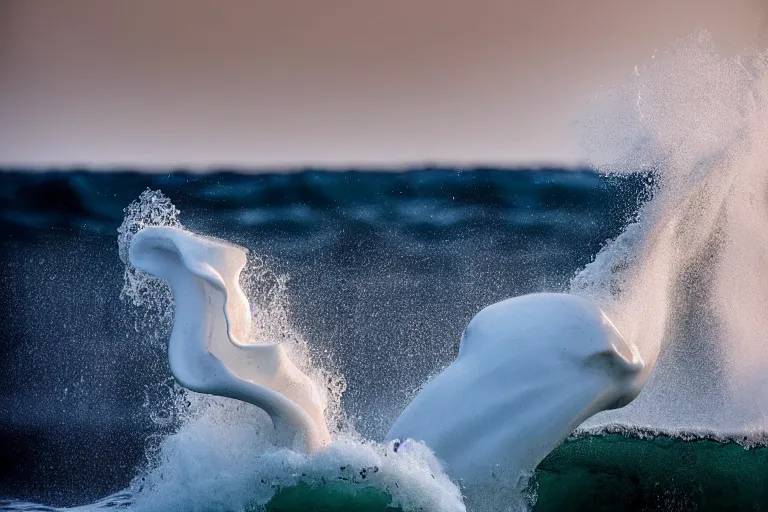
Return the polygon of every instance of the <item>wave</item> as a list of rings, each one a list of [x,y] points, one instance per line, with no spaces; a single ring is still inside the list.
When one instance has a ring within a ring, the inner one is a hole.
[[[735,444],[747,449],[768,447],[768,433],[763,433],[759,435],[747,435],[735,433],[727,434],[711,431],[705,428],[687,430],[683,429],[669,430],[657,428],[632,426],[616,423],[607,423],[598,425],[582,425],[569,436],[568,440],[573,440],[591,437],[616,436],[646,440],[653,440],[657,438],[665,438],[688,442],[695,441],[711,441],[724,444]]]
[[[57,228],[112,237],[123,218],[123,208],[147,189],[161,190],[189,215],[200,216],[204,211],[205,223],[195,227],[203,231],[213,225],[223,232],[261,229],[266,236],[282,232],[302,238],[302,244],[312,247],[317,232],[331,230],[338,226],[350,228],[372,227],[384,232],[388,226],[395,226],[397,231],[436,237],[445,232],[465,232],[469,229],[487,230],[494,224],[516,231],[546,230],[559,231],[570,218],[580,217],[585,229],[600,229],[595,218],[614,216],[625,219],[637,205],[638,194],[646,187],[641,176],[604,176],[587,169],[441,169],[423,168],[410,173],[393,173],[358,171],[330,172],[308,170],[290,174],[241,175],[232,173],[152,175],[131,172],[81,171],[69,173],[50,172],[38,173],[0,169],[0,199],[4,203],[0,215],[0,230],[10,232]]]
[[[763,508],[768,496],[768,484],[764,477],[768,469],[768,445],[746,444],[743,439],[724,439],[705,433],[678,432],[672,435],[657,431],[614,426],[609,426],[599,431],[580,430],[551,453],[539,466],[527,492],[537,498],[531,509],[535,512],[582,510],[754,510]],[[296,483],[277,488],[262,509],[272,512],[302,512],[313,508],[330,512],[353,510],[364,512],[394,512],[420,509],[394,505],[391,495],[380,481],[366,486],[363,474],[374,474],[374,468],[349,466],[333,468],[321,477],[305,473],[297,477]],[[87,506],[63,509],[15,501],[0,501],[0,510],[19,512],[95,512],[135,510],[133,493],[121,492]],[[243,502],[231,509],[224,508],[222,503],[211,503],[209,495],[193,504],[194,494],[183,507],[162,508],[162,510],[198,510],[202,511],[243,510]]]
[[[582,510],[688,510],[709,511],[732,510],[762,510],[768,500],[768,483],[764,476],[768,468],[768,447],[764,444],[746,447],[741,439],[726,440],[712,435],[679,432],[669,436],[658,431],[608,427],[596,433],[581,432],[569,439],[551,453],[539,466],[534,485],[538,497],[535,512]]]

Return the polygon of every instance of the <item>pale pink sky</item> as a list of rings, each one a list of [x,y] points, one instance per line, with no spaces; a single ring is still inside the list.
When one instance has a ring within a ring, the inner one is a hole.
[[[489,163],[511,165],[541,162],[576,162],[582,157],[568,125],[600,86],[624,81],[656,51],[703,28],[711,31],[718,46],[728,53],[767,41],[766,0],[303,0],[129,0],[0,0],[0,166],[126,165],[147,167],[232,165],[246,167],[342,166],[351,164],[388,165],[426,162]]]

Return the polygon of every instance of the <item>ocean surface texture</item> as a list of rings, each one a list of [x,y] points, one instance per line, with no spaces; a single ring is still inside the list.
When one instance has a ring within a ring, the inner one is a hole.
[[[31,502],[60,508],[92,504],[86,510],[123,510],[129,507],[137,476],[152,462],[162,439],[178,430],[182,421],[163,343],[166,331],[149,340],[146,326],[153,322],[121,298],[125,268],[118,255],[117,232],[127,206],[146,189],[159,190],[177,206],[184,226],[198,233],[223,238],[248,248],[261,265],[264,297],[280,292],[285,320],[319,358],[347,381],[342,400],[343,418],[360,436],[378,441],[421,385],[455,357],[463,327],[482,307],[508,297],[539,291],[569,291],[573,277],[632,222],[655,190],[650,173],[606,175],[586,170],[423,169],[402,173],[309,171],[285,174],[172,174],[6,171],[0,175],[0,302],[0,510],[54,510]],[[748,437],[653,429],[651,424],[640,427],[598,427],[575,434],[543,461],[527,492],[535,511],[668,510],[768,510],[768,448],[753,431]],[[390,492],[373,486],[356,487],[373,469],[340,467],[342,478],[323,484],[297,475],[298,485],[279,486],[265,509],[270,511],[341,510],[378,511],[411,509],[393,502]],[[231,510],[220,504],[199,510]]]

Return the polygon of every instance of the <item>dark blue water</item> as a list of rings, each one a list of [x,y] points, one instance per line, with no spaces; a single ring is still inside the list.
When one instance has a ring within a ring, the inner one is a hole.
[[[116,229],[123,217],[122,210],[146,188],[161,189],[182,212],[182,222],[191,230],[232,240],[266,259],[272,269],[290,276],[288,291],[292,320],[313,346],[329,351],[348,381],[344,407],[361,434],[378,439],[405,404],[411,391],[455,356],[461,331],[471,317],[484,306],[504,298],[529,292],[564,290],[571,276],[588,262],[606,241],[620,233],[649,192],[646,176],[607,177],[584,170],[476,170],[429,169],[404,173],[306,171],[292,174],[164,174],[67,172],[63,173],[3,172],[0,176],[0,401],[0,495],[54,505],[86,504],[125,487],[144,460],[148,439],[173,429],[173,417],[164,428],[151,420],[145,401],[165,392],[169,374],[163,347],[145,344],[120,296],[123,268],[117,254]]]

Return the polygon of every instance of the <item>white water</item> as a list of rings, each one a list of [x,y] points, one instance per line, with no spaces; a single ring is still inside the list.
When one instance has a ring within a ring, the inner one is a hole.
[[[589,429],[611,422],[668,432],[698,432],[723,436],[762,437],[768,426],[768,278],[768,57],[765,53],[728,59],[718,56],[704,33],[654,60],[630,84],[597,99],[583,125],[586,146],[598,167],[607,172],[653,171],[655,197],[643,206],[635,223],[602,250],[591,264],[573,278],[570,291],[590,297],[606,310],[622,334],[639,348],[644,360],[657,365],[640,397],[623,410],[600,414],[584,426]]]

